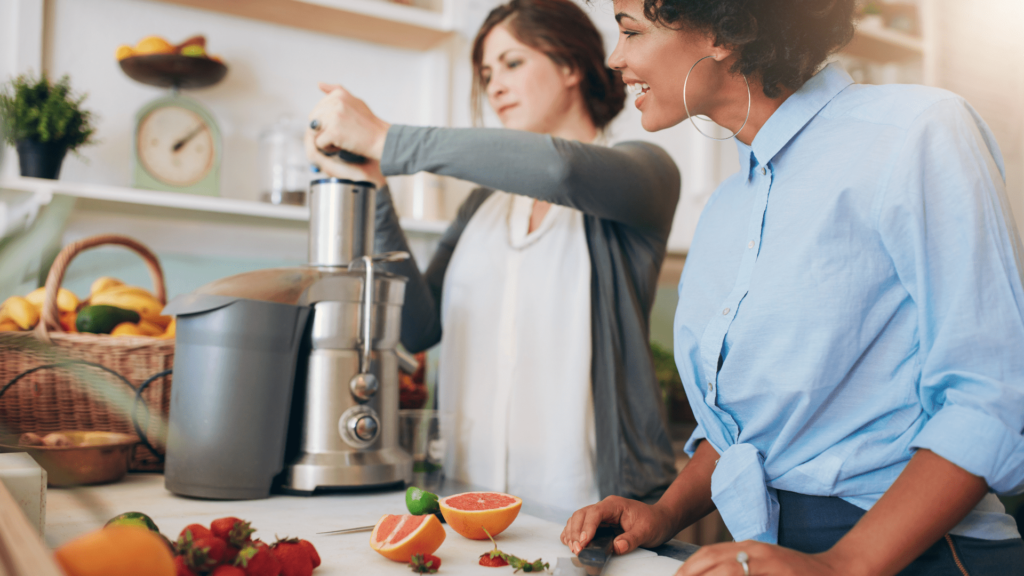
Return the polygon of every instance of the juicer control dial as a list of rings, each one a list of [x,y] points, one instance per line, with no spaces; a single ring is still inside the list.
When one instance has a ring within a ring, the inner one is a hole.
[[[354,435],[362,440],[369,441],[373,439],[377,433],[378,425],[376,419],[370,415],[360,416],[352,425]]]
[[[351,407],[343,413],[338,422],[338,428],[340,436],[346,443],[355,448],[360,449],[366,448],[373,444],[380,434],[380,418],[376,411],[366,405]]]

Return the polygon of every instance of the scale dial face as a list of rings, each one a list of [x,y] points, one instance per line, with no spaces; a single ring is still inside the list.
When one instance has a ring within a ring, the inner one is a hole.
[[[170,105],[158,108],[146,115],[139,123],[135,145],[138,159],[143,167],[155,180],[171,186],[182,187],[194,185],[207,176],[214,167],[216,154],[213,131],[208,123],[196,113],[183,107]]]

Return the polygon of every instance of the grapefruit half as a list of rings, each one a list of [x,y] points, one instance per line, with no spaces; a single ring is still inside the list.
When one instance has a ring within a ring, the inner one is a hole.
[[[439,548],[446,536],[445,530],[435,515],[389,515],[381,517],[371,535],[370,544],[373,549],[387,558],[394,561],[408,563],[414,554],[431,554]]]
[[[469,492],[438,499],[438,503],[442,514],[448,524],[459,534],[469,539],[480,540],[488,539],[488,533],[492,538],[510,526],[519,513],[522,503],[520,498],[506,494],[493,492]]]

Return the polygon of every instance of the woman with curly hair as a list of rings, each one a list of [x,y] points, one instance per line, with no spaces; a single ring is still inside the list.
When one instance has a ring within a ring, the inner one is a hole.
[[[696,115],[706,115],[737,139],[740,170],[718,188],[703,210],[682,277],[674,329],[676,362],[699,425],[686,446],[693,459],[654,506],[613,496],[573,514],[560,538],[577,553],[602,523],[620,524],[624,532],[614,543],[617,554],[661,543],[717,507],[736,542],[703,547],[682,566],[678,575],[849,574],[1020,574],[1024,565],[1024,543],[995,493],[1015,493],[1024,488],[1024,300],[1020,241],[1008,208],[1001,155],[989,130],[966,101],[951,93],[921,86],[857,86],[840,66],[824,62],[853,36],[854,0],[614,0],[621,36],[609,62],[633,88],[646,130],[666,129]]]
[[[625,87],[616,73],[605,66],[603,40],[585,13],[570,0],[513,0],[492,10],[473,42],[474,96],[484,96],[506,129],[459,129],[390,125],[373,115],[364,103],[338,87],[326,86],[327,95],[311,114],[319,129],[308,133],[307,148],[311,159],[332,175],[374,181],[383,188],[378,192],[376,251],[408,249],[382,175],[413,174],[424,170],[481,184],[461,206],[424,275],[409,261],[390,269],[409,278],[402,318],[401,342],[412,352],[440,343],[438,407],[455,415],[456,434],[445,473],[458,480],[569,511],[609,495],[656,500],[676,475],[671,444],[659,409],[661,398],[650,351],[648,322],[680,188],[680,172],[661,148],[641,141],[602,145],[600,132],[624,108]],[[373,160],[364,166],[346,166],[323,156],[320,149],[348,149]]]

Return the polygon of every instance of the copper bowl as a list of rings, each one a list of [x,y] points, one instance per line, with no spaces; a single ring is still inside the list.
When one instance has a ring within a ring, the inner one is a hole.
[[[138,442],[137,438],[126,434],[96,431],[58,431],[70,440],[71,446],[42,446],[18,444],[18,437],[5,437],[0,440],[0,452],[28,452],[47,472],[48,486],[58,487],[110,483],[122,479],[127,473],[131,449]]]

